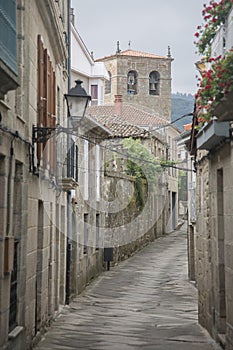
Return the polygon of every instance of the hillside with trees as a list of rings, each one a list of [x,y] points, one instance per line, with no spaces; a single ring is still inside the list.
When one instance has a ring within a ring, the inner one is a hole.
[[[194,108],[194,96],[190,94],[181,93],[177,92],[172,94],[172,103],[171,120],[173,121],[177,119],[183,115],[190,113],[192,113]],[[184,130],[183,125],[188,124],[192,122],[192,116],[187,116],[176,122],[174,124],[182,131]]]

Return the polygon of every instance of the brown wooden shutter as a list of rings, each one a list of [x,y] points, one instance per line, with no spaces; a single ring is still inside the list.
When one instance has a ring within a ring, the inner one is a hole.
[[[48,54],[48,50],[44,49],[42,39],[40,35],[38,37],[38,123],[37,121],[38,126],[41,126],[49,128],[56,128],[56,84],[55,73],[53,70],[52,63]],[[52,174],[54,174],[56,165],[56,157],[55,150],[56,143],[55,136],[52,136],[45,144],[38,143],[37,148],[38,167],[42,156],[43,158],[43,168],[50,170]]]
[[[46,127],[50,127],[50,118],[49,114],[50,100],[50,91],[49,87],[50,73],[50,63],[48,53],[46,48],[44,51],[44,60],[45,64],[44,68],[44,93],[45,97],[44,112],[44,117],[43,115],[44,121],[44,126]],[[44,144],[43,160],[43,164],[45,169],[48,169],[49,167],[50,144],[49,140]]]
[[[51,127],[54,128],[56,127],[56,82],[55,73],[52,69],[51,72]],[[54,136],[51,140],[51,147],[50,151],[51,157],[51,170],[52,174],[55,174],[56,164],[56,137]]]
[[[37,125],[39,126],[43,126],[44,122],[44,49],[42,40],[40,35],[38,35],[38,40],[37,44],[38,48],[38,85],[37,104],[38,116]],[[37,166],[39,166],[42,155],[43,149],[43,144],[39,143],[37,145]]]

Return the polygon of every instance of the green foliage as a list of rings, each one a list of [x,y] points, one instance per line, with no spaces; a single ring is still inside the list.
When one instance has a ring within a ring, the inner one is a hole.
[[[146,200],[146,195],[143,190],[143,189],[145,186],[142,178],[136,178],[135,187],[135,196],[137,205],[139,209],[143,208]]]
[[[233,90],[233,51],[229,51],[224,58],[220,57],[208,59],[212,64],[211,69],[203,72],[199,90],[196,95],[196,102],[197,102],[199,129],[207,122],[213,117],[214,107],[220,102],[223,97],[227,96],[228,93]]]
[[[210,0],[209,5],[204,4],[204,8],[202,12],[204,23],[197,27],[197,32],[194,34],[197,39],[195,43],[198,49],[198,52],[202,55],[210,56],[210,50],[212,41],[217,31],[220,27],[225,21],[228,14],[232,6],[233,2],[232,0],[219,0],[221,1]]]
[[[139,139],[135,140],[131,138],[128,138],[123,141],[124,148],[127,148],[128,154],[130,157],[127,163],[127,170],[128,174],[136,177],[136,179],[143,179],[147,180],[147,183],[152,184],[156,183],[158,178],[158,174],[160,173],[162,169],[159,161],[155,159],[155,158],[146,147],[142,145],[141,141]]]

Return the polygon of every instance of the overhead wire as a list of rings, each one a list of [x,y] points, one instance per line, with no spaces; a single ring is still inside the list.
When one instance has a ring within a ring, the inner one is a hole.
[[[178,170],[193,171],[193,169],[178,167],[174,164],[163,164],[162,165],[160,161],[153,162],[140,157],[133,156],[128,153],[126,154],[119,151],[108,146],[97,143],[86,136],[85,135],[81,135],[72,131],[67,130],[67,128],[64,128],[66,134],[70,134],[74,136],[74,137],[78,137],[89,142],[90,143],[96,146],[98,145],[100,147],[107,150],[120,155],[128,159],[138,161],[149,164],[155,165],[159,165],[165,168],[173,168]],[[13,136],[14,136],[30,146],[31,147],[33,147],[31,142],[19,135],[18,131],[13,131],[7,128],[8,127],[3,127],[0,123],[0,130],[1,130],[8,133]],[[168,126],[185,117],[186,116],[190,116],[194,113],[191,113],[183,115],[170,123],[166,124],[167,125],[160,126],[155,129],[151,130],[153,131]],[[52,134],[50,138],[54,137],[58,135],[62,132],[62,128],[61,126],[61,130],[56,131]],[[103,140],[103,137],[94,137],[94,139],[99,139]],[[144,130],[150,134],[152,133],[150,132],[152,131]],[[91,130],[87,128],[83,128],[87,130],[85,131],[89,131]],[[132,136],[136,138],[136,134]],[[139,136],[142,136],[142,133],[140,133]],[[106,140],[110,140],[110,137],[109,139]]]

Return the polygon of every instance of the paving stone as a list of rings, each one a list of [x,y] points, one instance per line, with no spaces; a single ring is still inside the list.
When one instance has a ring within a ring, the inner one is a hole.
[[[153,350],[216,350],[220,348],[198,324],[197,295],[196,289],[188,280],[187,273],[186,232],[181,230],[160,238],[127,260],[105,272],[90,285],[86,289],[81,295],[77,296],[69,306],[64,308],[40,343],[36,346],[36,350],[60,349],[64,350],[75,349],[86,350],[130,350],[134,349]]]

